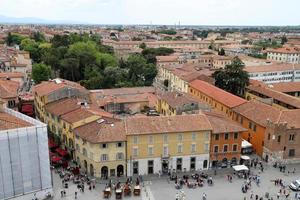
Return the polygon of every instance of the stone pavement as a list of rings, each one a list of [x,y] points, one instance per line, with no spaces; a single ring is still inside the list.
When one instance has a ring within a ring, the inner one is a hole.
[[[244,196],[248,200],[252,190],[254,194],[259,194],[259,197],[264,196],[265,192],[269,192],[273,199],[277,199],[276,195],[279,190],[279,187],[275,187],[274,182],[270,181],[279,178],[283,179],[285,185],[288,185],[292,181],[296,179],[300,179],[300,165],[292,165],[288,167],[286,171],[291,170],[295,167],[297,172],[294,174],[282,173],[277,169],[270,166],[266,166],[264,172],[260,174],[257,170],[251,169],[252,173],[261,175],[261,183],[259,187],[254,183],[252,183],[252,188],[245,194],[241,192],[241,187],[245,180],[234,177],[232,183],[229,183],[226,178],[226,174],[232,173],[232,169],[218,170],[216,176],[213,175],[214,185],[210,186],[205,185],[201,188],[197,187],[196,189],[189,189],[184,185],[183,190],[186,196],[185,200],[201,200],[204,191],[207,195],[207,200],[244,200]],[[147,177],[143,177],[144,181],[144,186],[140,197],[130,196],[132,197],[123,197],[123,199],[138,200],[175,200],[176,193],[180,191],[175,189],[173,181],[169,181],[167,177],[163,176],[160,178],[152,176]],[[73,183],[69,184],[69,187],[66,191],[66,197],[61,198],[60,192],[62,187],[61,178],[53,171],[53,180],[54,184],[55,200],[63,199],[68,200],[75,200],[74,194],[77,189]],[[86,185],[84,194],[78,191],[78,200],[102,200],[103,198],[102,192],[105,185],[104,183],[98,183],[95,190],[89,191]],[[291,192],[290,199],[294,198],[294,192]],[[115,199],[115,194],[113,193],[110,199]],[[281,196],[280,200],[286,199]]]

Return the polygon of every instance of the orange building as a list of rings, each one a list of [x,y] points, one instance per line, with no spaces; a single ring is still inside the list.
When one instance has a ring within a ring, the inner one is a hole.
[[[188,93],[194,96],[199,100],[207,103],[213,108],[218,111],[220,111],[226,114],[227,116],[231,117],[232,115],[232,109],[237,106],[241,105],[247,102],[246,100],[234,95],[219,88],[206,82],[199,80],[194,80],[189,84],[189,88]]]
[[[280,114],[280,110],[276,108],[266,104],[256,101],[251,101],[237,107],[233,109],[233,114],[232,119],[240,123],[244,128],[249,129],[243,133],[243,138],[252,144],[254,149],[259,156],[262,156],[263,154],[264,143],[267,125],[268,120],[271,121],[277,121],[277,119]]]
[[[219,166],[226,166],[230,164],[237,164],[240,158],[241,153],[242,133],[248,130],[244,128],[239,124],[231,120],[225,116],[221,114],[210,112],[205,113],[212,127],[212,131],[210,143],[210,158],[212,167]]]

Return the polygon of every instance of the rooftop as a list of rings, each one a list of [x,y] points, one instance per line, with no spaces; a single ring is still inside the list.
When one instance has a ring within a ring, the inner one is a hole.
[[[77,83],[70,81],[62,79],[55,79],[53,80],[48,81],[44,81],[36,86],[35,85],[33,90],[40,96],[48,95],[49,94],[57,90],[61,89],[65,87],[74,88],[87,92],[87,91],[84,87]]]
[[[0,110],[0,131],[11,129],[21,128],[25,127],[34,126],[28,122],[16,117],[12,115],[7,113]]]
[[[273,83],[268,85],[268,87],[272,89],[277,91],[286,93],[291,92],[295,92],[300,91],[300,82],[281,82],[279,83]]]
[[[133,117],[125,119],[126,133],[128,135],[150,134],[171,133],[179,133],[197,131],[202,131],[213,130],[208,120],[204,114],[192,114],[190,115],[183,115],[169,116]]]
[[[243,69],[249,73],[269,72],[283,71],[294,70],[300,70],[300,64],[295,64],[281,63],[268,65],[254,66],[248,66]]]
[[[0,78],[0,98],[13,98],[17,97],[19,86],[19,82],[14,81],[10,80],[1,80]]]
[[[193,103],[198,104],[198,100],[190,95],[188,94],[173,92],[166,92],[166,93],[161,94],[159,98],[165,101],[173,108],[179,107],[185,105],[185,104],[189,104]]]
[[[230,93],[219,88],[204,81],[198,80],[194,80],[188,85],[193,88],[210,97],[226,106],[227,106],[230,108],[232,108],[242,104],[246,103],[247,101],[241,98]]]

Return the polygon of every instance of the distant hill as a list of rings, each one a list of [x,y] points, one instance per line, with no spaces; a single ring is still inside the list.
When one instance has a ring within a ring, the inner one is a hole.
[[[17,24],[83,24],[83,22],[68,21],[52,20],[48,20],[37,18],[33,18],[29,17],[19,18],[11,17],[0,15],[0,23]]]

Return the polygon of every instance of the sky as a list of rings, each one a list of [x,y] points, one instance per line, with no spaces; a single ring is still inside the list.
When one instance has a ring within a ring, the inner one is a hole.
[[[11,17],[21,18],[28,17],[49,20],[69,21],[93,24],[164,24],[172,25],[179,23],[183,25],[300,25],[300,0],[0,0],[0,15]]]

